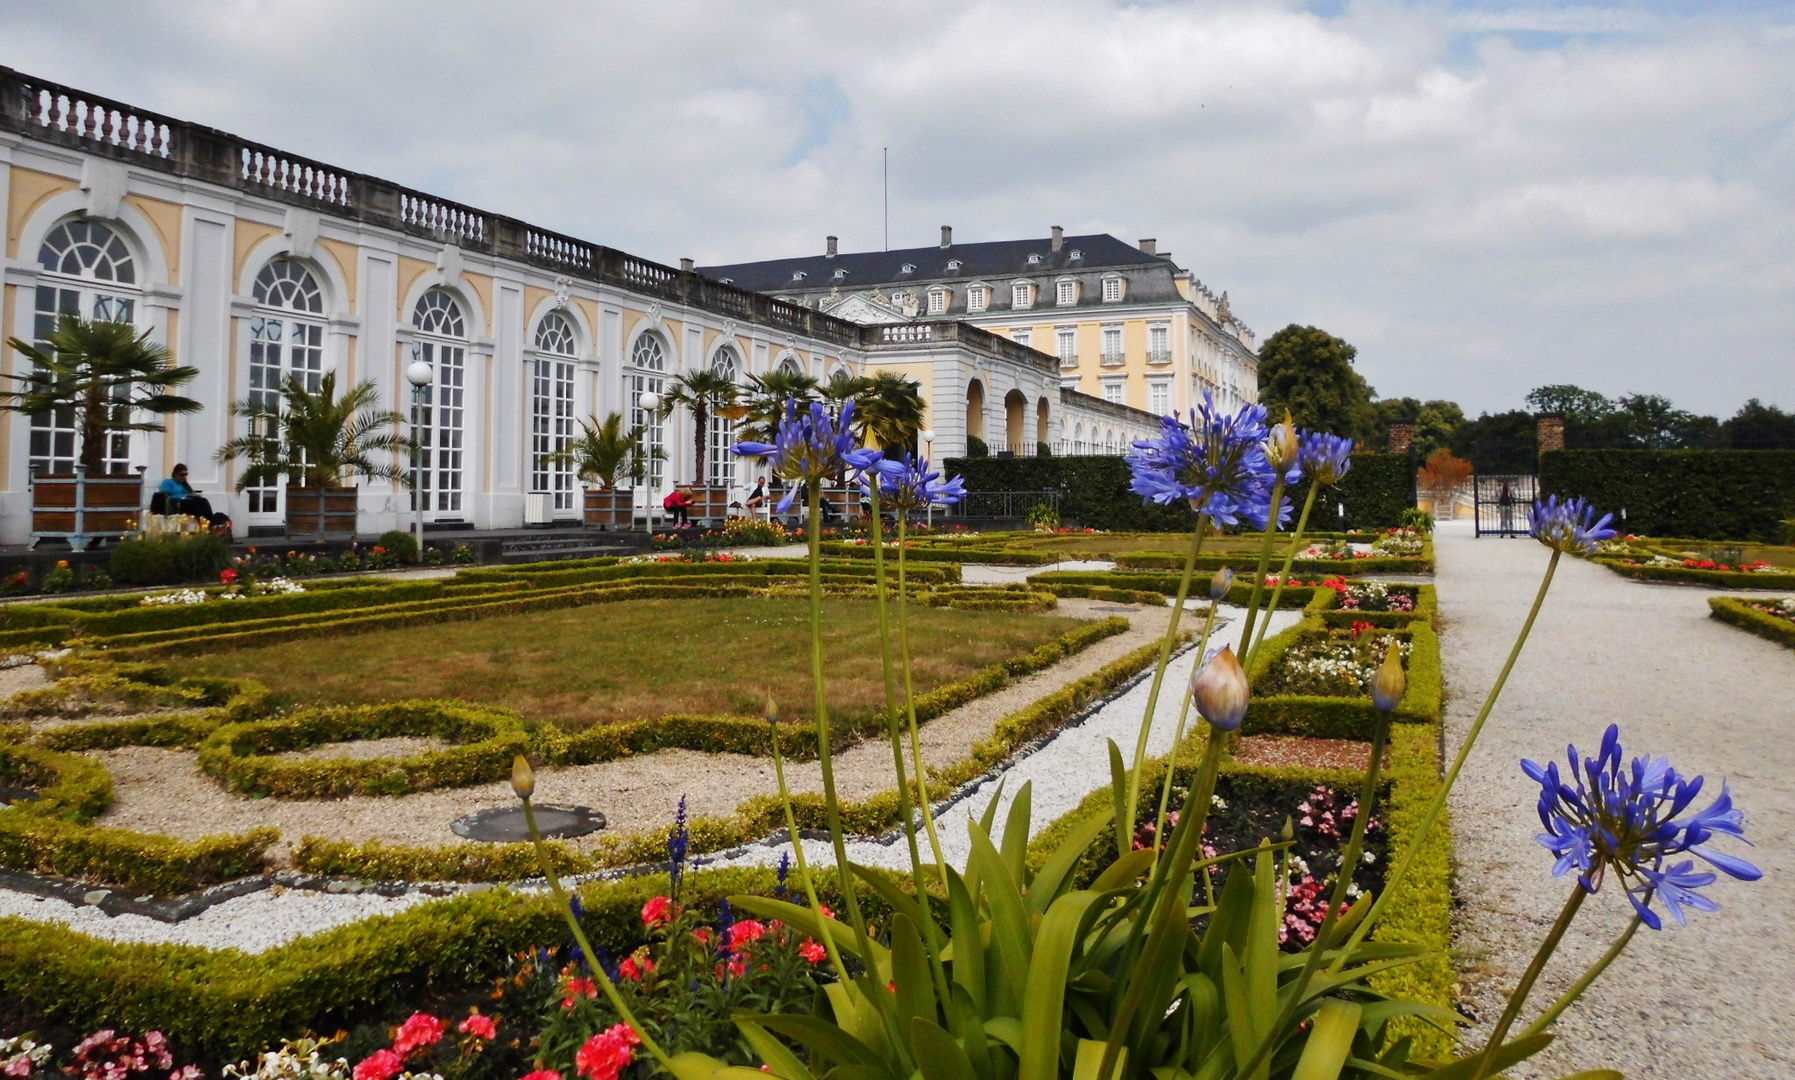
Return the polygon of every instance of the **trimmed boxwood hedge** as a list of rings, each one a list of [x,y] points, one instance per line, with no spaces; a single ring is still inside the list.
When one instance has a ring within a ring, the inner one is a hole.
[[[1430,540],[1424,542],[1423,555],[1416,557],[1394,556],[1372,556],[1354,559],[1295,559],[1292,564],[1292,575],[1306,577],[1355,576],[1365,574],[1406,573],[1432,573],[1434,566],[1433,548]],[[1119,554],[1113,559],[1118,569],[1182,569],[1186,556],[1171,554],[1144,552]],[[1245,567],[1256,564],[1256,556],[1238,554],[1220,555],[1202,554],[1196,560],[1196,569],[1209,573],[1228,565],[1239,572]],[[1282,558],[1274,549],[1273,567],[1281,566]]]
[[[1711,597],[1709,601],[1711,618],[1730,624],[1789,648],[1795,648],[1795,622],[1768,614],[1751,606],[1749,602],[1733,597]]]
[[[1608,567],[1621,575],[1638,580],[1698,585],[1710,588],[1775,590],[1795,587],[1795,572],[1766,572],[1724,571],[1675,566],[1653,566],[1615,557],[1597,557],[1592,560]]]
[[[275,719],[229,724],[217,729],[200,744],[197,761],[202,770],[224,781],[228,789],[248,796],[309,799],[365,795],[396,795],[444,787],[465,786],[502,779],[509,774],[514,757],[528,750],[529,739],[520,720],[509,711],[459,702],[414,700],[383,704],[310,709]],[[276,755],[334,742],[398,736],[435,736],[456,745],[403,758],[353,759],[284,759]]]
[[[1795,450],[1655,450],[1571,449],[1541,452],[1539,471],[1540,493],[1583,497],[1604,512],[1613,512],[1624,529],[1643,535],[1780,542],[1784,519],[1795,513]]]

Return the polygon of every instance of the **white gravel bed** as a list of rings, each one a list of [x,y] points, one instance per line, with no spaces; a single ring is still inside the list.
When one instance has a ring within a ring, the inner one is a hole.
[[[1559,1023],[1556,1045],[1505,1075],[1548,1078],[1598,1066],[1619,1069],[1631,1080],[1795,1077],[1795,1030],[1782,1003],[1795,999],[1795,895],[1787,885],[1795,864],[1795,759],[1795,665],[1786,649],[1708,618],[1707,589],[1656,587],[1628,580],[1599,565],[1565,558],[1535,628],[1450,800],[1461,900],[1457,943],[1466,1006],[1480,1021],[1465,1041],[1477,1047],[1567,896],[1571,879],[1551,877],[1553,857],[1536,842],[1538,788],[1518,767],[1519,758],[1563,761],[1568,741],[1590,754],[1610,722],[1619,723],[1625,755],[1662,754],[1680,771],[1708,778],[1697,805],[1706,806],[1727,779],[1754,847],[1719,844],[1764,869],[1763,881],[1743,884],[1724,877],[1706,892],[1722,906],[1718,914],[1691,913],[1689,926],[1639,931],[1627,952]],[[1451,522],[1435,534],[1447,688],[1447,753],[1455,753],[1523,621],[1550,553],[1532,540],[1472,539],[1468,523]],[[1633,910],[1612,883],[1586,904],[1532,998],[1542,1008],[1586,968],[1624,927]]]
[[[439,898],[417,892],[392,898],[369,894],[340,894],[274,887],[223,902],[187,920],[172,924],[145,916],[126,914],[111,917],[97,908],[0,889],[0,916],[18,916],[36,921],[60,923],[88,935],[123,943],[177,944],[216,948],[234,948],[250,953],[262,952],[298,938],[376,916],[390,915]]]
[[[967,823],[980,819],[1001,785],[1002,797],[992,840],[1000,845],[1009,804],[1025,781],[1031,784],[1031,835],[1041,831],[1109,782],[1108,740],[1114,738],[1130,763],[1151,686],[1150,676],[1107,704],[1082,724],[1065,730],[937,815],[937,828],[949,863],[963,869],[970,849]],[[1148,745],[1150,754],[1163,755],[1171,749],[1183,697],[1197,655],[1194,647],[1174,659],[1167,672]],[[902,840],[888,845],[864,840],[848,844],[849,858],[864,864],[905,870],[910,865],[907,845]],[[1211,648],[1238,644],[1245,609],[1223,606],[1211,642]],[[775,865],[789,845],[759,847],[714,865]],[[832,865],[832,847],[827,841],[805,841],[806,858],[815,866]],[[1274,613],[1270,634],[1294,624],[1301,616],[1296,610]],[[1198,722],[1193,711],[1190,723]]]

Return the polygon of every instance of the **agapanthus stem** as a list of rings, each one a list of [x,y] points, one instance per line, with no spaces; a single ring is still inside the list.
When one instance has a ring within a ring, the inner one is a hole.
[[[858,902],[847,853],[834,777],[829,724],[827,715],[821,625],[822,590],[820,571],[820,480],[811,480],[808,492],[809,526],[808,532],[811,635],[811,652],[819,762],[824,791],[826,821],[831,835],[845,907],[856,934],[864,943],[867,939],[867,933]]]
[[[1167,816],[1177,757],[1183,741],[1185,728],[1192,705],[1191,693],[1186,692],[1183,696],[1179,719],[1168,760],[1166,776],[1163,783],[1154,836],[1154,848],[1156,852],[1160,849]],[[1213,628],[1218,601],[1212,600],[1195,656],[1193,671],[1201,666],[1206,653],[1207,644]]]
[[[1279,1034],[1287,1029],[1305,998],[1307,988],[1321,965],[1335,925],[1344,909],[1354,873],[1359,863],[1376,799],[1391,717],[1389,713],[1379,709],[1371,747],[1371,758],[1360,788],[1357,812],[1330,901],[1296,982],[1276,1020],[1268,1030],[1268,1035],[1237,1073],[1248,1077],[1275,1045]]]
[[[1207,517],[1199,511],[1193,537],[1169,620],[1140,727],[1128,782],[1125,820],[1116,821],[1118,856],[1126,855],[1130,849],[1140,793],[1141,773],[1145,760],[1149,738],[1163,681],[1179,632],[1196,564],[1203,542]]]
[[[870,484],[871,537],[874,548],[876,586],[881,642],[881,655],[886,691],[886,719],[893,757],[899,804],[899,812],[912,863],[912,877],[919,905],[927,916],[929,909],[929,899],[923,873],[903,749],[902,731],[896,699],[889,617],[886,602],[886,581],[882,542],[882,525],[878,484],[876,479]],[[935,921],[931,915],[924,918],[922,930],[939,999],[947,1003],[952,1000],[951,991],[940,957],[940,949]],[[923,788],[921,797],[927,800],[926,779],[918,776]]]
[[[898,524],[898,576],[899,646],[904,695],[915,774],[918,786],[920,807],[939,878],[945,889],[947,882],[945,857],[933,813],[927,773],[920,745],[919,729],[915,713],[911,657],[909,645],[907,613],[907,582],[906,578],[907,518],[900,513]]]
[[[1542,942],[1520,981],[1511,993],[1506,1007],[1480,1055],[1479,1065],[1470,1080],[1484,1080],[1493,1065],[1495,1057],[1547,962],[1559,944],[1588,894],[1580,884],[1576,884],[1548,935]]]
[[[781,804],[788,828],[788,836],[793,847],[795,864],[807,899],[820,922],[824,917],[809,869],[799,833],[783,768],[783,757],[779,747],[777,722],[772,725],[772,747]],[[840,980],[845,984],[850,981],[846,968],[831,934],[824,932],[821,936],[821,941]]]
[[[1247,653],[1243,660],[1245,666],[1250,672],[1253,659],[1266,635],[1271,620],[1270,615],[1276,611],[1283,591],[1290,576],[1295,556],[1301,542],[1320,487],[1319,483],[1311,479],[1311,485],[1298,521],[1297,527],[1292,537],[1267,609],[1267,617],[1260,625]]]
[[[1613,961],[1621,955],[1643,922],[1636,914],[1622,934],[1618,936],[1605,953],[1531,1025],[1522,1033],[1523,1038],[1543,1032],[1588,989]]]
[[[1276,475],[1271,492],[1263,541],[1256,573],[1250,596],[1247,613],[1240,640],[1243,648],[1251,643],[1275,535],[1284,485],[1284,474],[1281,469]],[[1252,671],[1248,668],[1249,679]]]
[[[1330,972],[1339,972],[1351,950],[1365,939],[1414,865],[1442,810],[1452,789],[1526,642],[1552,582],[1561,552],[1554,549],[1530,611],[1502,668],[1455,758],[1393,873],[1388,875],[1370,912],[1355,930],[1350,940],[1330,966]]]
[[[521,798],[527,828],[554,900],[583,955],[589,958],[597,957],[572,909],[540,834],[529,798]],[[595,961],[589,966],[619,1017],[636,1033],[644,1047],[663,1069],[673,1073],[672,1060],[634,1015],[611,980],[603,965]]]

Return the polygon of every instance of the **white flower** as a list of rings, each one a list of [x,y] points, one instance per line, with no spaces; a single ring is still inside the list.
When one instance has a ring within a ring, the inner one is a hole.
[[[179,605],[188,605],[204,603],[208,598],[208,594],[200,590],[184,589],[172,592],[147,595],[140,602],[140,606]]]

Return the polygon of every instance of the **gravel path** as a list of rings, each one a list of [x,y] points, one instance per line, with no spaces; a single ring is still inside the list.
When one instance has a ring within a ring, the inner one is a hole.
[[[1563,758],[1567,741],[1591,751],[1609,722],[1620,723],[1627,757],[1650,751],[1710,780],[1702,806],[1729,780],[1756,849],[1730,846],[1766,872],[1758,884],[1722,881],[1710,890],[1723,909],[1657,933],[1642,928],[1626,953],[1559,1024],[1559,1043],[1509,1075],[1546,1078],[1597,1066],[1619,1068],[1632,1080],[1699,1077],[1709,1080],[1795,1076],[1795,1030],[1786,1008],[1795,995],[1795,898],[1787,884],[1795,863],[1795,745],[1788,736],[1795,713],[1795,660],[1786,649],[1710,619],[1704,589],[1635,583],[1592,563],[1564,559],[1538,622],[1451,798],[1463,908],[1458,943],[1466,1007],[1482,1022],[1467,1042],[1478,1046],[1568,893],[1568,880],[1551,877],[1552,857],[1534,841],[1538,788],[1518,769],[1519,758]],[[1550,553],[1532,540],[1472,539],[1468,523],[1444,523],[1436,536],[1445,674],[1449,685],[1447,752],[1455,754],[1524,619]],[[1597,957],[1631,917],[1631,906],[1610,888],[1587,903],[1532,998],[1543,1008]]]
[[[275,857],[281,858],[305,835],[430,846],[455,842],[449,823],[470,811],[514,801],[507,782],[423,792],[400,798],[359,796],[327,801],[253,800],[230,795],[197,769],[194,751],[131,747],[95,753],[113,773],[116,797],[102,824],[189,838],[273,824],[283,832]],[[660,827],[671,821],[683,795],[693,816],[727,816],[750,797],[777,792],[771,759],[740,755],[665,749],[654,754],[585,766],[543,769],[537,776],[539,801],[593,806],[608,815],[607,831],[573,842],[590,850],[602,837]],[[1131,620],[1130,630],[1097,643],[1047,671],[1028,676],[921,726],[925,760],[939,767],[965,758],[1004,716],[1158,638],[1165,632],[1165,610],[1068,598],[1061,602],[1060,613],[1089,620],[1119,614]],[[837,786],[842,798],[859,799],[896,786],[889,742],[869,739],[836,755]],[[821,791],[820,768],[810,762],[788,764],[787,779],[794,791]],[[1187,613],[1186,625],[1199,623]]]

